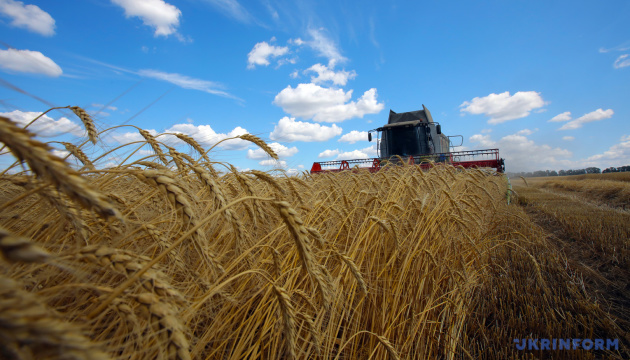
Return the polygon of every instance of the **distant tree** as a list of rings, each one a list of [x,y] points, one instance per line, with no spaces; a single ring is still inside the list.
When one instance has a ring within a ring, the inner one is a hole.
[[[558,176],[558,172],[554,171],[556,170],[550,170],[552,171],[548,171],[548,176]]]
[[[560,170],[558,173],[559,176],[564,176],[569,174],[566,173],[568,172],[564,170]]]
[[[596,167],[589,167],[585,169],[586,173],[591,174],[596,174],[601,173],[601,169]]]

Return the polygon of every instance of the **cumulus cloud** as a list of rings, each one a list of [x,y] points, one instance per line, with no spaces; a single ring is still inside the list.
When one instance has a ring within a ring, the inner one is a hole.
[[[55,34],[55,21],[52,16],[35,5],[25,5],[22,1],[6,0],[0,0],[0,14],[11,19],[10,25],[14,27],[23,28],[29,31],[45,36],[51,36]]]
[[[342,133],[342,129],[334,124],[329,127],[318,124],[298,121],[295,121],[295,118],[283,117],[274,128],[274,129],[270,134],[270,139],[280,141],[284,141],[288,142],[299,141],[311,142],[320,141],[326,141]]]
[[[63,72],[61,68],[52,60],[41,53],[42,52],[28,50],[6,49],[8,50],[0,50],[0,66],[6,71],[40,74],[52,77],[59,77]]]
[[[618,166],[622,166],[630,164],[630,135],[623,135],[620,139],[619,143],[612,146],[608,150],[603,153],[594,155],[588,158],[587,157],[587,161],[591,161],[597,164],[602,167]]]
[[[361,159],[372,158],[377,156],[376,146],[375,145],[361,149],[340,153],[337,156],[337,160],[344,160]]]
[[[290,148],[276,142],[268,144],[280,158],[290,157],[294,155],[298,152],[298,148],[294,146]],[[262,149],[258,148],[254,150],[248,148],[247,154],[247,158],[257,160],[268,159],[269,155]]]
[[[500,156],[505,159],[506,167],[508,171],[531,171],[543,169],[558,169],[574,165],[570,159],[573,155],[570,151],[558,147],[554,147],[544,144],[538,144],[523,135],[515,134],[505,136],[497,141],[492,140],[490,135],[485,135],[477,134],[470,137],[470,142],[475,144],[470,149],[500,148]]]
[[[574,120],[568,122],[558,129],[561,130],[571,130],[581,128],[585,124],[590,122],[599,121],[612,117],[615,112],[611,109],[604,110],[600,108],[590,113],[584,115]]]
[[[145,141],[145,139],[141,136],[139,132],[135,131],[134,132],[114,133],[110,135],[113,140],[121,144],[127,144],[132,142]],[[150,134],[154,136],[158,135],[157,131],[153,129],[146,129]],[[154,154],[152,152],[145,154]],[[142,154],[143,149],[139,152]],[[163,139],[158,139],[161,141]],[[143,151],[148,151],[147,149]]]
[[[575,137],[571,136],[565,136],[561,138],[566,141],[571,141],[575,139]]]
[[[571,114],[571,112],[567,112],[569,111],[562,113],[555,116],[551,119],[547,121],[549,122],[561,122],[568,121],[572,119]]]
[[[353,144],[359,141],[368,141],[368,132],[364,131],[358,132],[360,131],[353,130],[352,131],[348,133],[343,135],[338,141],[341,142],[347,142],[351,144]]]
[[[493,93],[485,97],[476,97],[470,101],[466,101],[460,105],[460,111],[472,114],[483,114],[490,117],[488,124],[497,124],[516,119],[528,116],[532,110],[543,107],[545,103],[539,92],[534,91],[518,92],[512,95],[508,91],[498,94]]]
[[[488,135],[475,134],[468,139],[472,143],[478,143],[481,149],[482,148],[486,148],[493,147],[497,144],[492,140],[491,141],[491,137],[492,136]]]
[[[315,84],[300,84],[295,88],[288,86],[275,96],[274,103],[279,106],[286,112],[292,116],[307,119],[312,119],[317,122],[338,122],[357,117],[361,118],[367,114],[374,114],[379,112],[384,108],[384,104],[377,101],[377,93],[375,88],[368,90],[356,101],[350,101],[352,94],[352,89],[346,92],[342,89],[325,88]]]
[[[630,60],[628,57],[629,55],[627,54],[623,54],[625,55],[620,55],[616,60],[613,65],[615,69],[623,68],[629,66],[630,66]]]
[[[330,158],[338,155],[339,153],[340,155],[340,149],[330,150],[327,149],[319,154],[318,157],[319,158]]]
[[[181,11],[175,6],[165,2],[164,0],[110,0],[115,4],[123,8],[127,18],[134,17],[140,18],[144,24],[155,29],[154,36],[167,36],[176,33],[179,22]]]
[[[527,136],[533,134],[533,133],[538,130],[536,129],[533,131],[529,129],[524,129],[517,132],[516,135],[522,135]]]
[[[266,159],[268,160],[263,160],[258,163],[261,165],[266,166],[270,166],[276,168],[286,168],[287,166],[287,162],[283,160],[282,160]]]
[[[213,146],[223,139],[230,138],[249,133],[246,129],[240,127],[236,127],[228,133],[218,133],[214,131],[210,125],[194,125],[189,123],[176,124],[163,132],[169,133],[181,133],[193,137],[202,147],[209,148]],[[111,136],[114,140],[122,144],[137,141],[144,141],[144,138],[136,131],[132,132],[118,133]],[[232,139],[221,143],[217,146],[227,150],[241,150],[245,149],[251,145],[251,143],[240,139]],[[174,136],[160,136],[157,140],[170,146],[184,145],[185,144]],[[154,136],[158,135],[157,131],[153,129],[146,130]]]
[[[348,80],[356,77],[356,71],[344,71],[346,70],[335,71],[327,66],[322,64],[318,63],[305,70],[304,74],[312,73],[316,73],[318,76],[311,76],[311,83],[318,84],[327,82],[331,82],[335,85],[345,86]]]
[[[248,64],[247,69],[253,69],[257,65],[268,66],[270,63],[269,58],[274,58],[282,56],[289,52],[289,48],[271,45],[264,41],[256,44],[255,45],[248,55]]]
[[[218,133],[213,130],[210,125],[195,125],[189,123],[185,124],[177,124],[168,129],[165,130],[165,132],[186,134],[192,137],[204,147],[208,148],[213,146],[221,140],[249,133],[247,130],[238,126],[229,132],[227,133]],[[217,146],[227,150],[242,150],[250,146],[252,144],[247,141],[239,139],[232,139],[221,143]]]
[[[28,129],[41,136],[49,137],[68,133],[79,137],[85,135],[85,130],[79,125],[64,117],[55,120],[47,115],[44,115],[30,125]],[[8,118],[16,122],[21,126],[25,126],[38,116],[42,114],[41,112],[24,112],[19,110],[15,110],[11,112],[0,113],[0,115]]]

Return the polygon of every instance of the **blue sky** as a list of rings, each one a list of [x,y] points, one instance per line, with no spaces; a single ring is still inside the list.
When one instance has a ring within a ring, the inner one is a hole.
[[[66,0],[62,1],[0,0],[0,113],[24,124],[51,106],[79,105],[92,113],[100,131],[124,123],[161,133],[186,132],[207,147],[226,137],[250,132],[270,142],[282,158],[276,164],[253,146],[240,140],[224,142],[210,154],[217,160],[230,162],[242,169],[271,169],[278,166],[291,172],[311,169],[312,161],[372,157],[377,153],[364,132],[386,124],[389,109],[399,112],[418,110],[425,104],[446,135],[463,135],[465,145],[458,150],[499,148],[509,171],[617,166],[630,164],[630,3],[626,1],[410,1],[156,0]],[[85,138],[80,122],[70,111],[53,111],[31,127],[44,141],[80,141]],[[142,140],[135,129],[121,126],[104,134],[98,146],[86,145],[83,149],[92,157],[127,142]],[[132,145],[97,163],[104,167],[121,160],[135,149]],[[158,139],[191,152],[167,134]],[[136,154],[144,156],[152,154],[148,145]],[[9,160],[5,154],[0,159],[5,165]]]

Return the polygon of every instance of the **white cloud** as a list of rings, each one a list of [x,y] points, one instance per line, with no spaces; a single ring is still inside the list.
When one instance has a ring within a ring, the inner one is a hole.
[[[212,94],[240,100],[236,97],[224,91],[217,89],[223,87],[221,84],[210,81],[198,79],[176,73],[168,73],[156,70],[144,69],[137,72],[138,75],[168,82],[185,89],[198,90]]]
[[[290,77],[294,79],[298,78],[299,77],[299,73],[298,70],[294,70],[294,71],[290,73]]]
[[[319,158],[328,158],[336,156],[341,153],[339,149],[331,150],[329,150],[327,149],[319,154],[318,157]]]
[[[47,115],[44,115],[27,127],[29,130],[41,136],[49,137],[69,133],[76,136],[82,136],[85,134],[85,130],[79,125],[64,117],[55,120]],[[0,115],[8,118],[16,122],[23,127],[30,123],[34,119],[43,113],[39,112],[24,112],[19,110],[15,110],[11,112],[0,113]]]
[[[565,136],[561,138],[566,141],[571,141],[575,139],[575,137],[571,136]]]
[[[587,158],[587,161],[592,161],[603,168],[613,166],[624,166],[630,164],[630,135],[623,135],[620,139],[619,143],[612,146],[608,150],[601,154],[597,154]]]
[[[493,147],[497,144],[495,142],[491,140],[491,136],[487,135],[475,134],[468,139],[472,143],[479,143],[480,148],[486,148]]]
[[[484,135],[476,134],[471,137],[470,141],[479,145],[471,147],[471,149],[499,148],[500,152],[500,156],[505,159],[506,169],[511,172],[540,170],[549,169],[560,169],[569,166],[573,166],[573,162],[568,159],[573,155],[570,151],[558,147],[554,148],[545,144],[538,144],[522,135],[514,134],[506,136],[497,141],[493,141],[489,135]]]
[[[526,136],[530,135],[534,133],[534,131],[528,129],[524,129],[517,132],[516,135],[521,135]]]
[[[361,118],[367,114],[374,114],[379,112],[383,109],[384,104],[377,101],[377,93],[375,88],[368,90],[356,101],[350,101],[352,94],[352,89],[346,92],[342,89],[325,88],[314,84],[300,84],[295,88],[288,86],[275,96],[274,103],[292,116],[299,117],[306,119],[312,119],[317,122],[338,122],[357,117]]]
[[[270,134],[270,139],[280,141],[284,141],[288,142],[299,141],[311,142],[320,141],[326,141],[342,133],[342,129],[334,124],[330,127],[324,126],[317,124],[299,121],[295,121],[295,118],[283,117],[274,128],[274,129]]]
[[[254,20],[251,14],[236,0],[204,0],[209,3],[214,7],[225,15],[243,23],[249,23]]]
[[[318,84],[330,81],[335,85],[345,86],[348,80],[356,78],[356,71],[351,71],[349,72],[344,70],[338,71],[334,71],[333,69],[319,63],[318,63],[305,70],[303,74],[307,74],[311,72],[317,73],[317,76],[311,76],[311,83]]]
[[[294,44],[298,46],[302,46],[305,42],[300,38],[295,38],[297,39],[290,39],[289,38],[288,43],[293,45]]]
[[[179,19],[181,15],[181,11],[176,7],[162,0],[110,0],[115,4],[123,8],[127,18],[134,17],[139,17],[145,25],[155,28],[154,36],[167,36],[176,33],[179,23]]]
[[[630,66],[630,59],[628,59],[629,54],[623,54],[625,55],[620,55],[616,60],[613,65],[615,69],[623,68],[629,66]]]
[[[580,128],[586,123],[596,121],[600,121],[611,117],[615,112],[611,109],[604,110],[600,108],[590,113],[584,115],[574,120],[570,121],[566,123],[561,127],[557,130],[571,130]]]
[[[483,134],[490,133],[492,132],[492,129],[485,129],[481,130],[482,135]]]
[[[210,125],[202,125],[196,126],[190,123],[176,124],[163,132],[169,133],[181,133],[192,137],[203,147],[208,149],[224,139],[229,138],[249,133],[245,128],[237,127],[227,133],[218,133],[213,130]],[[144,141],[144,138],[136,131],[123,133],[113,134],[112,138],[119,143],[124,144],[136,141]],[[221,143],[219,147],[228,150],[244,150],[252,144],[247,141],[239,139],[232,139]],[[157,140],[170,146],[183,145],[183,142],[174,136],[160,136]],[[153,136],[159,135],[157,131],[153,129],[146,130]]]
[[[42,52],[27,50],[8,49],[6,50],[0,50],[0,67],[6,70],[11,71],[27,73],[40,74],[52,77],[57,77],[63,74],[62,69],[52,60],[41,53]]]
[[[281,144],[275,142],[268,144],[276,153],[280,158],[290,157],[296,154],[298,150],[296,146],[289,148]],[[268,159],[269,155],[262,149],[258,148],[254,150],[248,148],[247,154],[247,158],[257,160]]]
[[[262,65],[267,66],[270,64],[269,59],[270,57],[275,58],[287,54],[289,51],[288,47],[283,47],[271,45],[264,41],[263,42],[257,43],[249,53],[248,56],[248,64],[247,69],[253,69],[257,65]]]
[[[52,151],[51,151],[53,155],[63,159],[70,155],[70,152],[66,150],[53,149]]]
[[[549,122],[561,122],[568,121],[572,119],[571,114],[571,112],[567,112],[569,111],[562,113],[555,116],[551,119],[547,121]]]
[[[369,147],[357,150],[347,152],[339,153],[337,156],[337,160],[342,160],[363,159],[372,158],[377,156],[376,146],[374,145]]]
[[[1,14],[12,19],[10,25],[15,27],[27,29],[29,31],[46,36],[51,36],[55,34],[55,21],[51,16],[36,5],[25,5],[22,1],[6,0],[0,0],[0,14]]]
[[[304,43],[312,48],[319,55],[325,57],[329,60],[329,65],[334,65],[335,63],[347,61],[347,58],[343,57],[340,52],[333,40],[326,36],[323,29],[319,29],[309,28],[308,33],[312,39]],[[297,44],[298,39],[294,40]]]
[[[200,125],[196,126],[192,124],[189,123],[185,124],[177,124],[168,129],[164,132],[177,133],[182,133],[191,136],[200,143],[203,147],[208,148],[213,146],[218,142],[226,138],[228,138],[249,133],[247,130],[238,126],[229,132],[227,133],[217,133],[212,129],[210,125]],[[252,144],[247,141],[239,139],[232,139],[221,143],[219,147],[228,150],[243,150]]]
[[[623,51],[630,50],[630,41],[627,41],[623,43],[614,47],[606,49],[607,48],[600,48],[599,51],[601,53],[605,53],[613,51]]]
[[[260,165],[267,166],[271,166],[275,168],[286,168],[287,166],[287,162],[283,160],[282,160],[266,159],[268,160],[263,160],[259,162]]]
[[[145,141],[145,140],[138,131],[133,131],[135,132],[115,133],[110,135],[113,140],[121,144],[127,144],[132,142]],[[154,136],[158,135],[157,131],[153,129],[146,129],[150,134]],[[153,154],[152,150],[149,154]],[[161,141],[164,139],[158,139]],[[142,153],[142,150],[139,152]]]
[[[546,104],[538,92],[532,91],[522,92],[518,92],[511,96],[509,91],[499,94],[493,93],[485,97],[476,97],[470,101],[466,101],[460,105],[460,111],[472,114],[483,114],[490,117],[489,124],[497,124],[516,119],[528,116],[532,110],[540,108]]]
[[[368,141],[368,132],[364,131],[358,132],[360,131],[353,130],[352,131],[348,133],[343,135],[338,141],[341,142],[347,142],[351,144],[353,144],[359,141]]]

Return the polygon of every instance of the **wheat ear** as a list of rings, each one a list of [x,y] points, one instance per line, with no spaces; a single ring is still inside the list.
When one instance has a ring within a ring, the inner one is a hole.
[[[71,168],[60,158],[51,153],[52,148],[34,138],[34,134],[17,126],[14,122],[4,117],[0,117],[0,142],[4,143],[20,161],[26,161],[30,168],[36,175],[54,185],[62,192],[88,208],[92,208],[101,215],[121,217],[120,213],[110,204],[105,196],[94,189],[88,181]]]
[[[161,149],[158,142],[155,137],[151,135],[148,131],[143,129],[139,129],[139,131],[142,137],[147,141],[159,158],[164,164],[168,165],[168,161],[165,155]]]
[[[176,137],[189,145],[200,154],[205,161],[209,163],[211,161],[210,160],[205,152],[204,148],[192,137],[181,133],[176,133],[175,135]]]
[[[51,256],[48,252],[36,245],[32,243],[26,238],[15,236],[4,229],[0,227],[0,252],[5,260],[13,262],[44,262]]]
[[[66,142],[62,142],[62,143],[66,149],[68,151],[76,158],[82,162],[84,166],[91,170],[94,170],[95,168],[93,164],[89,159],[85,153],[78,147],[70,143]]]
[[[0,336],[3,344],[15,344],[19,346],[27,346],[34,354],[36,358],[50,357],[64,359],[106,360],[110,358],[95,344],[88,338],[83,335],[81,330],[73,324],[65,322],[60,315],[50,309],[33,294],[22,289],[20,285],[14,281],[0,275]]]
[[[77,106],[69,107],[80,119],[84,125],[86,129],[88,136],[89,140],[94,144],[96,144],[98,138],[96,128],[92,119],[90,115],[83,109]]]
[[[290,298],[284,289],[276,285],[272,285],[273,291],[277,299],[283,321],[284,333],[287,347],[286,351],[287,359],[296,359],[296,337],[297,337],[295,320],[296,316],[295,309],[291,303]]]
[[[321,267],[315,262],[309,241],[307,235],[309,233],[303,222],[294,209],[286,201],[277,201],[273,203],[277,208],[282,218],[293,236],[298,253],[304,269],[317,284],[321,298],[325,306],[328,307],[331,295],[331,290]]]
[[[258,137],[251,134],[244,134],[237,137],[250,142],[251,142],[255,144],[263,150],[271,157],[276,160],[279,160],[278,156],[274,150],[264,141]]]
[[[155,328],[155,332],[165,337],[166,347],[166,354],[168,359],[181,360],[191,360],[189,349],[189,343],[184,331],[184,326],[172,307],[162,302],[160,298],[152,293],[143,293],[135,296],[136,301],[141,304],[147,309],[150,316],[150,321]]]

